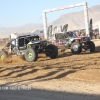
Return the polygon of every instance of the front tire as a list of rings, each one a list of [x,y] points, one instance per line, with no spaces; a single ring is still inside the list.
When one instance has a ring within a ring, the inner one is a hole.
[[[0,60],[5,60],[3,59],[7,58],[7,53],[4,51],[0,51]]]
[[[51,44],[47,46],[46,49],[46,56],[51,58],[52,59],[56,58],[58,55],[58,48],[54,45]]]
[[[26,61],[31,62],[36,61],[38,57],[38,54],[36,50],[31,48],[28,48],[25,52],[24,57]]]
[[[74,54],[80,54],[82,51],[82,45],[81,44],[77,42],[73,42],[71,45],[71,52]]]

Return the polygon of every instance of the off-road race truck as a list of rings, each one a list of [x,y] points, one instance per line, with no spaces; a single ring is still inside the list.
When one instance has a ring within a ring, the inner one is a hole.
[[[58,47],[58,49],[66,49],[70,48],[72,53],[77,54],[81,53],[82,51],[82,49],[89,50],[90,52],[94,52],[95,50],[95,43],[94,45],[93,41],[90,40],[90,37],[86,36],[81,36],[77,37],[73,35],[74,33],[70,31],[71,32],[67,32],[68,24],[65,24],[63,27],[61,32],[55,32],[55,26],[53,31],[52,25],[51,24],[48,28],[48,41]]]
[[[36,61],[38,57],[38,53],[45,53],[47,57],[51,58],[52,59],[56,58],[58,54],[58,49],[55,45],[51,44],[48,44],[47,40],[43,40],[37,35],[32,36],[30,35],[25,35],[23,36],[19,36],[15,39],[14,39],[7,43],[7,44],[0,52],[0,59],[2,59],[7,58],[10,54],[11,56],[14,55],[22,56],[24,57],[26,61],[31,62]]]

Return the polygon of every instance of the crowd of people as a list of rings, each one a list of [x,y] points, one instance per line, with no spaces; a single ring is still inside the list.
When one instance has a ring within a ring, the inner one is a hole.
[[[85,36],[86,36],[86,32],[84,30],[82,31],[74,31],[73,34],[74,37]],[[93,38],[97,39],[98,37],[97,36],[99,35],[99,31],[95,30],[94,30],[89,34],[92,40]]]
[[[84,31],[78,32],[80,31],[77,31],[73,32],[73,34],[74,37],[85,36],[86,34],[86,32]]]

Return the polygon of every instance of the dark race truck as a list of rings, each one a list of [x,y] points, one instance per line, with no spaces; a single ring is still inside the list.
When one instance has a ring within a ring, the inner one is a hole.
[[[58,48],[54,45],[52,44],[48,44],[47,40],[43,40],[37,35],[32,36],[30,35],[25,35],[23,36],[19,36],[15,39],[14,39],[7,43],[7,44],[0,52],[0,59],[2,59],[7,58],[10,54],[11,56],[14,55],[22,56],[24,57],[26,61],[32,62],[37,60],[39,52],[40,53],[45,53],[47,57],[48,57],[52,59],[56,58],[58,54]]]

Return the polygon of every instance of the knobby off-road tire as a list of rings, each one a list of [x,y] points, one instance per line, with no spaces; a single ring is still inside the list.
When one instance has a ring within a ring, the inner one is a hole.
[[[94,42],[90,41],[88,41],[88,45],[89,45],[90,52],[94,52],[95,50],[95,46]]]
[[[2,50],[1,52],[0,50],[0,60],[5,60],[3,59],[7,58],[7,56],[8,56],[6,52]]]
[[[47,51],[46,56],[51,58],[52,59],[56,58],[58,55],[58,48],[54,45],[51,44],[47,46],[46,49],[46,53]]]
[[[28,48],[25,52],[24,57],[26,61],[31,62],[36,61],[38,57],[38,54],[36,50],[31,48]]]
[[[77,42],[73,42],[71,45],[71,52],[74,54],[80,54],[82,51],[82,45],[81,44]]]

